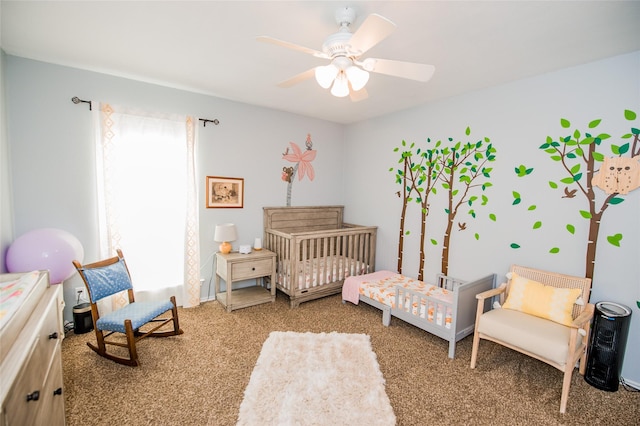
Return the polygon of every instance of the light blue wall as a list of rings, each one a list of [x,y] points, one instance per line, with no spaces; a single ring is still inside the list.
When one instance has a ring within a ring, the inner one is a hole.
[[[4,67],[3,65],[6,60],[5,54],[0,48],[0,256],[4,259],[6,251],[13,240],[13,225],[12,220],[13,216],[12,199],[10,183],[10,173],[9,150],[6,129],[6,108],[4,82]],[[0,273],[6,272],[5,263],[0,261]]]
[[[291,205],[342,204],[342,174],[343,126],[332,123],[188,92],[96,73],[39,62],[8,55],[5,66],[13,186],[16,237],[36,228],[51,227],[63,229],[76,236],[84,244],[85,262],[98,260],[98,235],[95,188],[94,145],[92,117],[87,104],[75,104],[70,101],[74,95],[82,99],[136,107],[154,111],[191,114],[198,118],[219,119],[220,125],[199,126],[197,180],[200,185],[200,223],[202,275],[205,281],[201,291],[201,298],[213,298],[213,289],[209,288],[213,254],[219,245],[213,241],[213,230],[217,223],[234,222],[237,226],[240,238],[233,245],[251,244],[255,237],[262,236],[262,207],[286,205],[286,183],[281,180],[282,167],[291,164],[282,159],[282,154],[292,140],[303,148],[307,133],[311,134],[318,157],[312,163],[317,174],[314,180],[295,181]],[[207,175],[245,178],[244,209],[206,209],[203,186]],[[75,276],[65,282],[66,317],[70,319],[72,307],[75,303],[73,289],[83,283]],[[160,200],[155,208],[164,208]]]
[[[605,143],[622,144],[621,136],[629,131],[631,124],[623,118],[624,109],[631,109],[640,114],[640,52],[626,55],[440,101],[399,113],[349,126],[346,132],[347,147],[346,158],[359,160],[348,162],[344,197],[347,201],[346,220],[356,219],[379,225],[376,266],[396,270],[401,199],[396,196],[395,174],[387,170],[398,167],[399,154],[392,151],[404,140],[426,147],[426,138],[446,141],[447,137],[467,141],[464,132],[468,125],[471,129],[471,141],[489,137],[498,151],[491,180],[494,186],[486,192],[490,200],[486,208],[478,208],[478,219],[472,220],[465,211],[458,216],[460,222],[467,222],[467,231],[453,230],[449,274],[468,280],[495,271],[502,280],[512,262],[564,273],[584,276],[588,222],[578,216],[578,209],[588,210],[584,197],[562,198],[562,190],[552,190],[546,182],[565,177],[558,163],[554,163],[538,147],[544,143],[547,135],[556,137],[568,134],[560,125],[561,117],[570,120],[573,126],[585,131],[590,120],[603,119],[597,131],[611,134],[612,138]],[[614,301],[634,308],[623,373],[626,378],[640,384],[640,314],[634,303],[640,299],[640,189],[630,193],[622,204],[609,207],[601,224],[591,302]],[[410,233],[405,244],[403,272],[413,276],[417,274],[420,223],[418,207],[412,204],[407,222]],[[441,241],[445,225],[445,199],[440,195],[432,199],[426,239],[434,238]],[[426,280],[440,272],[441,244],[434,246],[427,242]],[[622,232],[624,237],[620,249],[608,244],[605,236]],[[513,169],[521,164],[535,168],[528,178],[518,178]],[[518,191],[525,198],[519,207],[513,207],[512,191]],[[576,224],[576,234],[572,236],[564,229],[567,223]],[[549,249],[555,246],[562,248],[559,254],[548,254]],[[531,203],[539,206],[533,214],[525,209]],[[542,220],[541,229],[531,229],[535,220]],[[516,250],[509,247],[514,240],[523,247]],[[488,219],[489,212],[498,215],[495,222]],[[603,192],[596,188],[600,202]],[[478,241],[473,237],[476,232],[481,235]]]
[[[491,181],[490,202],[475,221],[467,219],[468,232],[454,231],[450,273],[468,279],[491,271],[503,275],[512,262],[578,275],[584,274],[585,223],[571,217],[578,208],[578,198],[567,202],[558,191],[551,191],[546,182],[563,176],[538,148],[548,135],[565,134],[558,121],[564,117],[583,130],[591,119],[604,119],[599,129],[617,137],[630,127],[621,114],[626,107],[640,112],[640,52],[631,54],[456,97],[384,117],[347,126],[134,81],[8,56],[4,58],[9,145],[11,156],[16,236],[38,227],[53,226],[68,230],[83,242],[86,261],[98,258],[91,121],[87,105],[74,105],[70,100],[73,96],[167,112],[187,113],[203,118],[220,119],[221,125],[200,127],[198,177],[201,185],[206,175],[244,177],[246,188],[245,209],[205,209],[202,188],[200,219],[204,286],[201,295],[206,299],[211,268],[211,255],[216,249],[212,239],[214,224],[231,221],[239,225],[240,243],[249,243],[262,233],[262,205],[284,205],[286,185],[279,179],[284,162],[280,156],[291,140],[302,146],[307,133],[311,133],[317,153],[315,182],[304,181],[294,183],[293,205],[345,204],[345,221],[378,226],[377,268],[395,269],[400,208],[394,176],[388,169],[397,165],[398,155],[392,151],[403,140],[420,143],[427,139],[464,138],[464,129],[470,125],[473,138],[490,137],[498,150]],[[632,306],[640,296],[640,272],[636,266],[640,252],[640,190],[630,193],[623,204],[607,210],[600,235],[622,232],[625,238],[619,250],[601,240],[591,301],[612,300]],[[633,383],[640,383],[640,312],[635,308],[623,375]],[[406,240],[405,273],[417,274],[419,225],[416,208],[407,223],[413,234]],[[511,205],[513,189],[528,197],[526,203],[538,205],[536,220],[542,220],[544,226],[534,233],[531,218]],[[429,280],[440,268],[440,247],[429,247],[425,277]],[[429,218],[429,235],[440,240],[444,222],[436,214]],[[512,169],[521,164],[536,168],[528,179],[517,179]],[[79,284],[73,277],[65,286],[68,309],[73,303],[72,288]],[[560,230],[571,221],[579,227],[573,237]],[[524,244],[518,251],[508,247],[515,237]],[[547,254],[550,245],[563,247],[558,255]],[[489,211],[499,216],[496,223],[485,218]],[[481,240],[471,238],[478,231]],[[432,209],[439,209],[435,198]]]

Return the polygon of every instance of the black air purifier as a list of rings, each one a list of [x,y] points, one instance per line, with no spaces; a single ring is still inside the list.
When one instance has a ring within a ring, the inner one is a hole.
[[[74,334],[81,334],[86,333],[93,330],[93,323],[91,311],[91,307],[89,303],[83,303],[77,305],[73,307],[74,329]]]
[[[607,391],[614,392],[618,390],[623,361],[630,324],[631,310],[626,306],[612,302],[600,302],[596,304],[589,343],[587,364],[585,376],[585,381],[596,388]]]

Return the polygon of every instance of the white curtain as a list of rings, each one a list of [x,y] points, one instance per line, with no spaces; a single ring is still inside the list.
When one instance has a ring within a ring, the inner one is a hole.
[[[100,103],[96,116],[98,195],[101,250],[101,258],[113,256],[117,248],[122,249],[130,271],[137,300],[157,299],[175,295],[179,305],[187,307],[198,306],[200,299],[198,210],[195,171],[195,121],[192,117],[173,114],[158,114]],[[123,306],[126,301],[124,295],[113,299],[113,308]]]

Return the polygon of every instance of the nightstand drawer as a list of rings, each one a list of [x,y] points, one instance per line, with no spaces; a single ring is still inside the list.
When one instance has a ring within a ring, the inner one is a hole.
[[[267,259],[256,260],[245,262],[233,263],[231,266],[232,275],[234,281],[271,275],[272,269],[272,258]]]

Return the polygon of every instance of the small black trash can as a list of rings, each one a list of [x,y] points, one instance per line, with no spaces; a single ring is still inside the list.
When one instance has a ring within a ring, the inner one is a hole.
[[[619,379],[622,368],[627,339],[630,325],[631,311],[627,306],[612,302],[597,302],[595,308],[588,350],[588,357],[585,376],[585,381],[598,389],[613,392],[617,391],[619,387]]]
[[[74,329],[74,334],[81,334],[86,333],[93,330],[93,324],[91,310],[91,305],[88,303],[82,303],[73,307]]]

